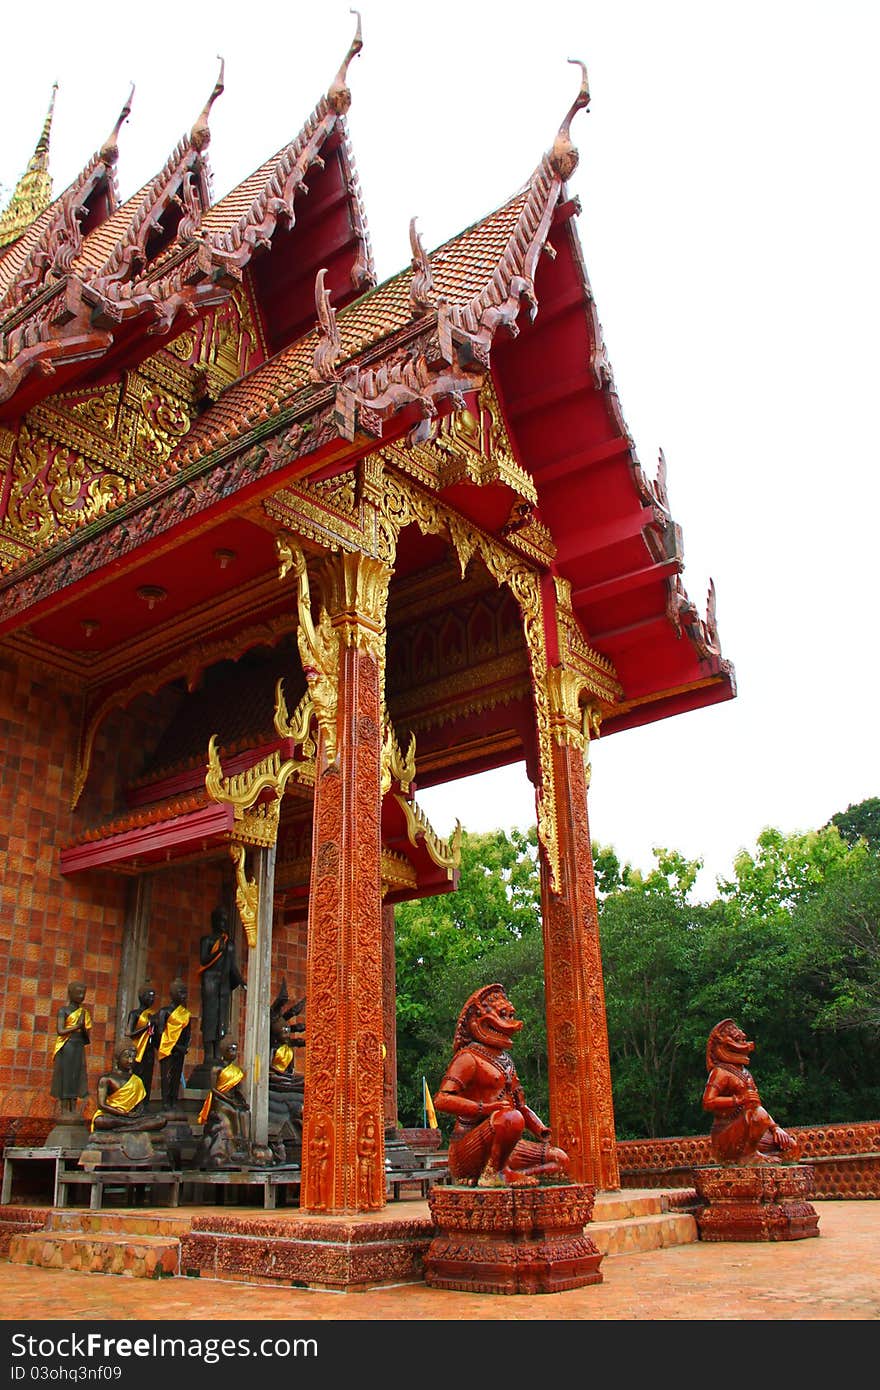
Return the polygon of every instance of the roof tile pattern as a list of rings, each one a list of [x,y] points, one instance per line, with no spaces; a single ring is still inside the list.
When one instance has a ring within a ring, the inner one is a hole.
[[[313,386],[310,375],[318,333],[313,331],[229,388],[205,415],[199,419],[168,461],[171,468],[207,455],[217,444],[241,434],[250,422],[278,413],[302,391]],[[444,244],[430,257],[436,293],[453,305],[468,302],[492,282],[493,275],[521,217],[528,193],[522,191],[493,213]],[[415,322],[410,299],[410,273],[404,270],[339,312],[336,319],[341,341],[339,361],[344,364]]]

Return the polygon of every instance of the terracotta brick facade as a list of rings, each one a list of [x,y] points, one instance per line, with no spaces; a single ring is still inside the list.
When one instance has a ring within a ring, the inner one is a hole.
[[[71,810],[80,709],[79,695],[55,677],[4,656],[0,659],[0,796],[4,810],[0,826],[0,952],[6,982],[0,1000],[0,1145],[42,1142],[56,1112],[49,1091],[55,1019],[70,979],[83,978],[94,1024],[87,1059],[91,1095],[113,1052],[120,959],[131,878],[100,870],[64,878],[59,869],[59,850],[89,825],[99,823],[125,808],[121,790],[137,775],[167,713],[166,702],[140,702],[127,711],[115,711],[99,730],[85,793],[76,811]],[[179,973],[188,981],[193,1014],[199,1010],[198,941],[208,926],[211,908],[225,896],[231,903],[232,863],[222,857],[154,871],[146,972],[163,1003],[172,979]],[[306,934],[302,925],[280,926],[274,932],[273,985],[285,975],[292,1001],[304,991]],[[243,1039],[245,995],[236,993],[231,1028]],[[190,1068],[202,1059],[197,1025],[190,1055]],[[247,948],[243,941],[240,953],[246,972]]]
[[[801,1143],[801,1161],[812,1165],[814,1174],[814,1197],[818,1199],[849,1198],[880,1199],[880,1125],[879,1121],[821,1126],[788,1127]],[[693,1187],[694,1167],[713,1163],[708,1136],[619,1141],[618,1148],[622,1187]]]

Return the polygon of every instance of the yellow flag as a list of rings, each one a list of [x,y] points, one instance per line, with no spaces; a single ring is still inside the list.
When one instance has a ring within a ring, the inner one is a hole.
[[[424,1104],[428,1122],[428,1126],[433,1129],[438,1129],[439,1127],[431,1095],[427,1085],[426,1079],[423,1076]]]

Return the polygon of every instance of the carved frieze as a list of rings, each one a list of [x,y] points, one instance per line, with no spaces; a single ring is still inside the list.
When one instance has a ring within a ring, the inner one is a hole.
[[[255,364],[259,342],[245,295],[240,291],[223,306],[207,314],[196,326],[113,384],[89,391],[60,393],[30,410],[0,456],[10,480],[4,512],[0,521],[0,542],[12,559],[49,548],[59,537],[115,508],[135,490],[144,488],[189,430],[204,394],[215,395]]]

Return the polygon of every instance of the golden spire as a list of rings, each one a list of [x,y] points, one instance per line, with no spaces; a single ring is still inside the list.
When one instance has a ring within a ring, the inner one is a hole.
[[[0,215],[0,249],[16,240],[50,204],[52,195],[51,180],[49,172],[49,154],[50,134],[55,100],[58,84],[54,83],[49,106],[40,136],[25,172],[19,181],[6,208]]]

